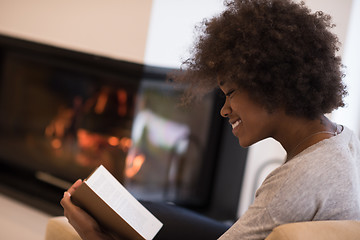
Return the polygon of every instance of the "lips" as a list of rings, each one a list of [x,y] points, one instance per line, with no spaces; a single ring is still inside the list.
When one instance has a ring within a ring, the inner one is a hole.
[[[242,124],[242,120],[240,119],[236,121],[232,123],[231,122],[232,129],[236,128],[241,122]]]

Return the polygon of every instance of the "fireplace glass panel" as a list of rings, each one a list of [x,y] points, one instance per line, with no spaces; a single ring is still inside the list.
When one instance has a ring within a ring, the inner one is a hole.
[[[203,164],[211,164],[211,159],[204,159],[204,153],[207,149],[211,121],[209,120],[213,113],[213,95],[206,96],[200,103],[189,106],[180,106],[180,101],[182,90],[162,81],[155,81],[144,78],[140,85],[131,138],[133,143],[126,160],[125,174],[126,186],[137,198],[154,201],[168,201],[186,204],[196,204],[200,197],[198,191],[199,185],[203,176]]]
[[[99,164],[105,165],[118,179],[122,180],[125,158],[131,143],[130,135],[134,111],[134,104],[137,92],[138,83],[132,83],[127,80],[115,75],[98,73],[87,70],[81,70],[81,66],[63,66],[54,62],[47,62],[26,57],[21,55],[11,54],[6,59],[3,70],[3,79],[1,87],[1,100],[0,105],[2,115],[0,119],[0,158],[10,160],[19,165],[42,171],[43,175],[50,172],[55,176],[70,182],[78,178],[84,178]]]
[[[53,192],[38,190],[39,193],[50,196],[40,196],[58,204],[59,196],[78,178],[85,178],[101,163],[138,198],[153,201],[169,201],[188,206],[203,207],[208,203],[213,184],[222,123],[218,115],[217,95],[210,94],[200,102],[187,106],[179,106],[182,89],[174,87],[166,82],[166,73],[171,69],[165,69],[99,57],[0,36],[0,163],[2,167],[2,182],[17,188],[22,192],[32,193],[38,186],[50,183]],[[29,190],[26,181],[32,181],[35,187]],[[23,172],[18,177],[10,172]],[[8,174],[5,169],[11,169]]]

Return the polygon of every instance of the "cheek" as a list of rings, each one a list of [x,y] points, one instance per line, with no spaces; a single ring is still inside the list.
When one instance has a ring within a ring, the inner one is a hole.
[[[249,112],[246,116],[245,114],[242,120],[243,120],[243,130],[244,138],[247,138],[250,142],[254,143],[258,141],[262,140],[268,137],[267,134],[272,127],[270,123],[268,114],[265,114],[261,112]]]

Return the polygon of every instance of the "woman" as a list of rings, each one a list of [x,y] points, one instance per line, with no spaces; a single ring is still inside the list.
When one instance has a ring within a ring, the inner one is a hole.
[[[354,133],[346,127],[332,122],[324,115],[335,109],[344,106],[343,99],[347,92],[342,81],[341,60],[336,54],[339,45],[337,37],[330,32],[332,25],[330,16],[318,12],[313,14],[303,3],[298,4],[287,0],[235,0],[227,3],[227,8],[218,16],[204,22],[199,26],[200,34],[192,52],[192,56],[184,63],[185,69],[174,76],[175,80],[189,85],[185,100],[190,101],[219,86],[226,98],[220,115],[228,119],[241,146],[247,147],[270,136],[279,142],[288,153],[283,165],[273,171],[265,180],[256,193],[254,202],[247,211],[220,239],[264,239],[274,227],[286,223],[304,221],[352,219],[360,220],[360,144]],[[71,209],[69,198],[65,196],[62,201],[65,213],[78,231],[84,228]],[[97,229],[97,224],[93,221],[87,229]]]
[[[320,12],[313,14],[304,5],[285,0],[238,1],[230,2],[226,10],[219,16],[205,22],[191,58],[185,63],[187,67],[184,75],[177,77],[190,84],[188,98],[197,96],[193,89],[209,89],[217,84],[227,97],[221,112],[222,117],[227,117],[241,146],[247,147],[270,136],[279,142],[287,152],[285,163],[270,174],[256,193],[255,200],[246,213],[219,239],[264,239],[273,228],[281,224],[293,222],[338,219],[360,219],[360,155],[358,138],[347,128],[332,122],[323,115],[344,105],[342,98],[347,94],[342,82],[341,59],[335,55],[338,48],[338,39],[329,30],[332,26],[330,17]]]

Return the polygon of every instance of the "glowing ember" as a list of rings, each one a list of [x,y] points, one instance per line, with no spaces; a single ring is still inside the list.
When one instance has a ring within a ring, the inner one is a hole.
[[[60,139],[56,138],[51,141],[51,146],[55,149],[60,149],[62,147],[62,143]]]
[[[131,154],[129,154],[126,159],[126,163],[125,172],[126,177],[131,178],[135,176],[138,173],[142,166],[145,160],[145,155],[141,154],[136,156],[134,156]]]
[[[119,140],[118,138],[113,136],[114,137],[109,137],[108,140],[109,145],[114,146],[114,147],[118,146],[120,141]]]
[[[119,116],[126,116],[127,112],[127,98],[128,100],[127,92],[125,90],[121,89],[117,91],[118,105],[118,112]]]

